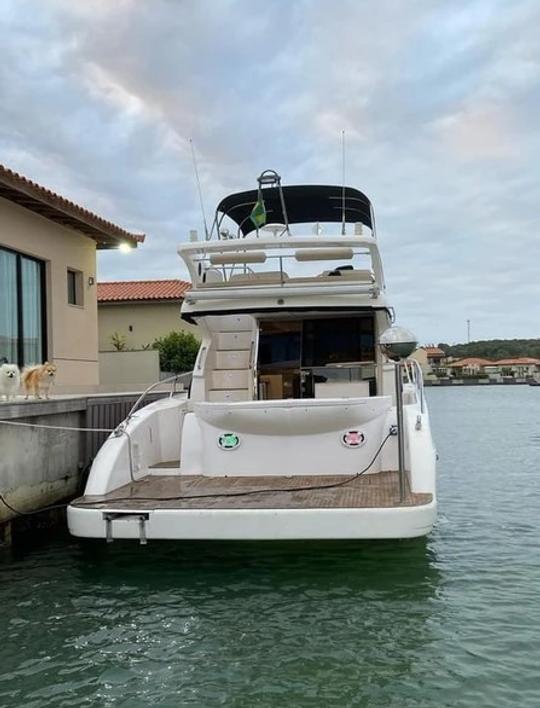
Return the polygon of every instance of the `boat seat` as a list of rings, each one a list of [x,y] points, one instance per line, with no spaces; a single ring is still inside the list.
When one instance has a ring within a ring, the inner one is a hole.
[[[364,269],[360,270],[344,270],[340,271],[340,275],[331,275],[331,271],[324,271],[320,276],[331,277],[334,279],[361,281],[361,282],[374,283],[375,281],[374,275],[372,271]]]
[[[346,275],[344,274],[340,276],[331,276],[328,272],[317,275],[289,278],[288,283],[318,283],[322,282],[327,283],[331,283],[337,285],[341,283],[353,281],[360,284],[370,285],[374,285],[374,280],[372,277],[368,278],[364,276],[357,276],[355,272],[350,272]]]
[[[232,274],[230,277],[229,282],[242,283],[265,284],[272,284],[279,283],[283,280],[288,280],[289,278],[288,274],[277,271],[268,271],[264,272],[244,273]]]
[[[219,270],[215,268],[210,268],[203,272],[202,277],[202,282],[206,284],[215,283],[219,283],[223,282],[223,273]]]

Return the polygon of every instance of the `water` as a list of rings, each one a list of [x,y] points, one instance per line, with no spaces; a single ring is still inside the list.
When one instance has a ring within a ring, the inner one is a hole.
[[[410,706],[538,707],[540,703],[540,536],[538,471],[540,390],[528,387],[429,389],[428,396],[440,459],[440,515],[437,528],[428,539],[402,542],[268,545],[154,543],[144,547],[128,544],[80,544],[64,537],[7,553],[0,565],[0,707],[35,708],[46,706],[240,706],[378,706],[402,708]]]

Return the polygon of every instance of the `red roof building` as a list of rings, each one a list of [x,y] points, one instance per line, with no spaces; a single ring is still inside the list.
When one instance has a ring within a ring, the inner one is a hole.
[[[138,247],[144,240],[144,234],[131,232],[65,197],[0,164],[0,301],[4,315],[0,317],[0,359],[22,366],[51,361],[57,366],[56,393],[94,392],[100,384],[98,348],[96,269],[96,250],[113,249],[120,251]],[[52,163],[48,169],[54,171]]]
[[[120,243],[126,243],[133,247],[145,240],[145,234],[132,233],[86,209],[0,164],[0,197],[4,198],[65,227],[70,228],[94,239],[98,249],[118,248]]]
[[[174,331],[190,331],[196,333],[197,328],[183,321],[180,314],[183,298],[191,286],[189,282],[177,279],[162,280],[100,282],[97,289],[98,311],[99,347],[101,352],[111,351],[118,347],[119,340],[130,350],[146,349],[156,340]]]

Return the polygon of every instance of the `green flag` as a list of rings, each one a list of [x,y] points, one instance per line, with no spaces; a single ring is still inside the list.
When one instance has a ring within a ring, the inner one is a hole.
[[[250,218],[254,225],[258,228],[262,226],[266,223],[266,211],[263,198],[259,198],[255,204],[250,214]]]

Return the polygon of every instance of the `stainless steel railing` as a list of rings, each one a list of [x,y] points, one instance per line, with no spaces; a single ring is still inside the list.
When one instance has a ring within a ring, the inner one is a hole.
[[[190,382],[193,372],[189,372],[179,373],[153,383],[142,392],[129,411],[128,414],[122,423],[115,429],[121,434],[138,408],[139,408],[149,393],[161,385],[172,382],[173,384],[169,393],[169,397],[172,398],[176,393],[177,382],[185,380]]]
[[[424,413],[425,404],[423,374],[422,370],[418,362],[414,359],[408,359],[404,361],[404,369],[409,382],[414,386],[417,397],[420,403],[421,412]]]

